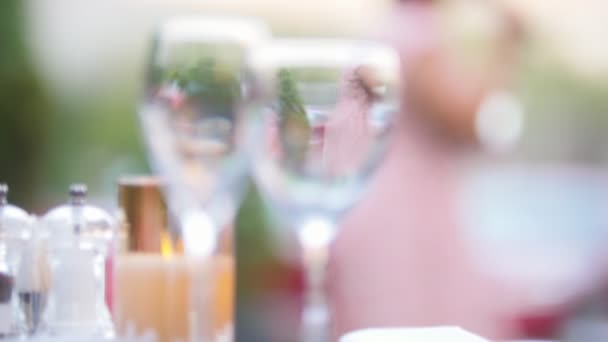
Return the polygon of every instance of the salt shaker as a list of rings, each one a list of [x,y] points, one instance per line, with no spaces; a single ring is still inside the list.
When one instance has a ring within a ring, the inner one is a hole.
[[[0,184],[0,338],[12,336],[19,334],[19,308],[15,288],[15,280],[18,270],[21,250],[29,237],[29,233],[30,219],[28,214],[23,210],[15,206],[8,204],[7,200],[8,190],[8,186],[4,184]]]
[[[42,222],[49,232],[48,249],[52,279],[52,283],[49,295],[47,322],[49,332],[53,335],[86,338],[113,338],[115,333],[105,298],[106,262],[115,234],[115,223],[112,217],[102,209],[86,204],[87,189],[85,185],[75,184],[70,187],[70,202],[51,210],[43,217]]]

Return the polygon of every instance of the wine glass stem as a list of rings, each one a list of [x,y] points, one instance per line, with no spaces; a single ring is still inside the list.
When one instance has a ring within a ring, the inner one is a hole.
[[[330,320],[329,309],[326,297],[325,284],[325,276],[328,259],[329,244],[323,244],[320,246],[303,246],[305,271],[306,271],[307,288],[303,316],[303,321],[302,342],[322,342],[329,341],[329,332]]]

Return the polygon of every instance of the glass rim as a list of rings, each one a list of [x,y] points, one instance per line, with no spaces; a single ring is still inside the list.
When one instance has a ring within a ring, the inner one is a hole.
[[[270,31],[263,21],[253,17],[238,15],[214,14],[202,14],[196,14],[176,15],[166,19],[156,26],[155,34],[160,41],[185,42],[196,40],[213,41],[221,41],[232,40],[247,45],[256,44],[261,42],[265,39],[270,36]]]
[[[300,67],[307,66],[344,68],[365,62],[379,66],[383,69],[399,71],[400,67],[400,59],[394,48],[389,45],[375,41],[332,38],[308,38],[287,38],[275,39],[264,46],[254,51],[251,59],[253,66],[262,69],[270,69],[278,66],[283,67]]]

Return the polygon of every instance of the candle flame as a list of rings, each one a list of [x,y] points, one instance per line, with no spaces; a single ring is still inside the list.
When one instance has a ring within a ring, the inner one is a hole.
[[[161,255],[168,258],[172,257],[174,254],[174,250],[172,241],[171,236],[167,233],[169,232],[162,232],[161,239],[161,247],[160,245],[161,251]]]

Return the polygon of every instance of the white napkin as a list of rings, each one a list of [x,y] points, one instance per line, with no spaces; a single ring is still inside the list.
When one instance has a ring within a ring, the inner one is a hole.
[[[404,328],[368,329],[351,332],[341,337],[339,342],[487,342],[489,341],[477,336],[457,327],[431,327],[429,328]]]

